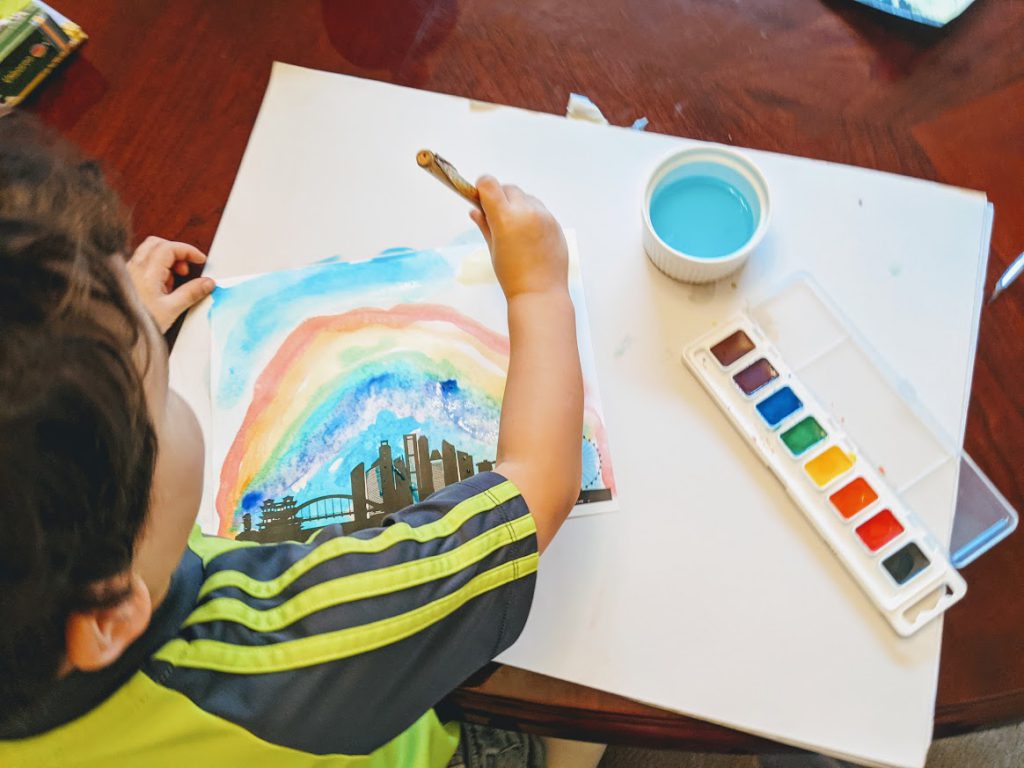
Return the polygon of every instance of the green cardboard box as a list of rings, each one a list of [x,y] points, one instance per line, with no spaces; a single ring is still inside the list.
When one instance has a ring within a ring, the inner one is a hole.
[[[18,103],[51,71],[88,37],[79,26],[41,2],[34,0],[0,0],[0,109],[6,109]]]

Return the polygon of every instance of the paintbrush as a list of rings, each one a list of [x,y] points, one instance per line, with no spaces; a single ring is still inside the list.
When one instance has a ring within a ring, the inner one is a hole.
[[[990,304],[1013,282],[1024,272],[1024,252],[1022,252],[1011,264],[997,281],[988,303]]]
[[[478,189],[458,173],[454,166],[443,158],[429,150],[424,149],[417,152],[417,164],[458,194],[482,211]]]

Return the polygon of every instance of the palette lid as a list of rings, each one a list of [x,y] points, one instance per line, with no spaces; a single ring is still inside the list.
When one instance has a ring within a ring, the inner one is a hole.
[[[771,296],[747,310],[802,381],[839,422],[865,455],[861,458],[873,465],[905,502],[942,542],[951,540],[945,511],[951,484],[959,487],[950,556],[955,567],[969,563],[1014,531],[1019,516],[978,467],[940,427],[915,396],[912,388],[884,366],[879,357],[809,275],[799,273]]]
[[[959,569],[968,565],[1008,536],[1017,528],[1019,517],[1015,510],[968,454],[963,453],[961,458],[957,501],[950,546],[950,558],[953,565]]]

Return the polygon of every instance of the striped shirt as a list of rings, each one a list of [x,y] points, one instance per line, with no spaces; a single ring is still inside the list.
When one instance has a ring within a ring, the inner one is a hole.
[[[482,473],[438,492],[426,500],[387,517],[383,526],[343,536],[339,525],[321,529],[306,543],[257,544],[205,536],[195,529],[167,594],[144,635],[113,665],[97,673],[75,673],[59,682],[37,706],[0,724],[0,766],[141,766],[188,768],[210,765],[279,766],[445,766],[458,747],[458,723],[442,723],[432,708],[447,693],[518,638],[530,608],[538,559],[534,521],[514,484],[494,473]]]

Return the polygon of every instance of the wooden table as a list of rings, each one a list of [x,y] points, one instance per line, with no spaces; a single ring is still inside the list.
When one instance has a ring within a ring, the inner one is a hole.
[[[991,285],[1024,244],[1024,0],[981,0],[943,32],[904,23],[844,0],[592,0],[580,4],[557,0],[359,0],[212,2],[197,0],[52,0],[93,37],[25,106],[104,161],[114,184],[134,211],[136,239],[152,233],[209,248],[234,178],[274,60],[561,114],[570,91],[585,93],[618,125],[646,115],[650,130],[864,166],[987,191],[997,210],[987,284]],[[1024,718],[1024,536],[1015,535],[965,571],[972,591],[946,619],[935,734],[939,736]],[[466,717],[568,737],[712,751],[770,750],[774,745],[743,734],[505,666],[487,670],[448,701]],[[1024,280],[983,314],[966,448],[1017,508],[1024,508]]]

